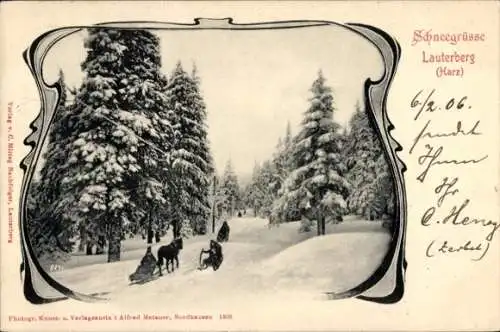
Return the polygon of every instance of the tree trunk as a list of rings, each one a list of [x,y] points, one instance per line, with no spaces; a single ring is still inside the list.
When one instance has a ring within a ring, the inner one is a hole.
[[[84,227],[82,225],[80,228],[80,242],[78,248],[78,252],[84,252],[86,249],[87,239],[87,235]]]
[[[233,217],[234,216],[235,204],[234,197],[231,197],[230,215],[230,217]]]
[[[108,235],[108,241],[109,245],[108,250],[108,263],[113,262],[120,261],[121,243],[121,226],[118,222],[115,217],[111,224],[109,228],[110,228]]]
[[[154,235],[154,233],[152,229],[151,223],[148,224],[147,237],[147,243],[148,245],[152,244]]]
[[[212,233],[215,233],[215,229],[216,213],[216,208],[215,201],[213,202],[212,213]]]
[[[316,213],[317,227],[317,234],[318,236],[323,234],[323,221],[324,223],[323,215],[320,209],[317,209]]]
[[[322,235],[325,235],[326,231],[326,219],[324,215],[322,215],[321,218],[321,229]]]
[[[213,182],[212,201],[212,233],[215,233],[215,227],[216,211],[216,207],[217,203],[216,198],[216,194],[217,180],[215,176],[213,178]]]
[[[174,238],[176,238],[180,237],[180,225],[179,221],[174,221],[173,224],[173,234]]]

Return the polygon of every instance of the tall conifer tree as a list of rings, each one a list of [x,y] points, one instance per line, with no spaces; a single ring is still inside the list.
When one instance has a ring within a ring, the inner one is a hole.
[[[29,239],[37,257],[43,261],[56,261],[62,259],[66,259],[73,248],[73,243],[70,239],[75,236],[76,228],[69,218],[65,218],[62,210],[57,202],[63,198],[61,189],[63,177],[67,174],[68,169],[65,163],[69,155],[68,140],[71,134],[66,126],[71,118],[71,106],[67,106],[67,90],[63,72],[60,70],[58,82],[60,94],[58,103],[49,130],[46,149],[42,159],[44,163],[40,170],[38,179],[31,183],[28,199],[28,219]]]
[[[173,125],[176,137],[171,156],[171,166],[175,190],[175,194],[172,198],[174,207],[174,233],[179,235],[181,224],[184,220],[189,220],[193,229],[198,233],[206,233],[206,222],[210,215],[210,208],[209,196],[213,169],[207,136],[206,115],[205,105],[200,90],[200,80],[195,69],[190,77],[179,62],[172,74],[167,89],[167,103],[174,116]]]
[[[165,203],[160,182],[154,175],[161,152],[152,143],[159,135],[154,122],[155,114],[165,107],[161,80],[159,46],[159,39],[149,31],[141,30],[123,30],[104,28],[91,28],[85,42],[87,56],[81,67],[85,75],[82,84],[76,95],[74,109],[75,119],[69,125],[72,135],[70,144],[71,152],[67,162],[70,169],[69,174],[63,180],[66,199],[60,201],[69,213],[78,216],[78,220],[89,232],[105,234],[108,244],[108,262],[120,260],[121,241],[125,228],[145,216],[156,206]]]
[[[340,127],[334,120],[335,107],[331,88],[326,85],[326,81],[321,71],[320,71],[310,90],[313,95],[310,100],[310,108],[305,112],[301,129],[294,142],[293,157],[293,169],[285,182],[283,193],[278,205],[282,210],[295,205],[302,209],[304,215],[314,216],[317,221],[317,234],[325,234],[325,221],[326,215],[340,216],[345,213],[346,204],[345,200],[349,194],[350,186],[345,177],[346,168],[341,153],[341,146]]]
[[[362,216],[367,219],[376,219],[385,215],[392,216],[394,212],[394,189],[392,179],[386,159],[383,151],[381,142],[369,119],[368,114],[357,104],[355,112],[351,118],[349,124],[350,130],[346,137],[345,158],[347,160],[348,170],[347,177],[352,185],[352,191],[347,200],[350,213]]]
[[[231,161],[232,160],[228,160],[225,167],[224,172],[222,176],[220,185],[221,193],[224,197],[224,203],[223,203],[225,210],[229,213],[234,213],[234,209],[238,206],[240,199],[240,190],[239,186],[238,179],[233,169]]]

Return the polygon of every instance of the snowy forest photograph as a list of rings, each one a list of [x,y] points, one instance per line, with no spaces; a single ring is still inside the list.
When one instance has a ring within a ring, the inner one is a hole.
[[[369,41],[340,26],[292,29],[234,30],[198,30],[124,29],[103,27],[87,28],[62,39],[53,46],[44,60],[43,73],[46,84],[60,84],[61,94],[30,183],[26,203],[26,235],[35,257],[45,271],[55,280],[71,290],[85,294],[105,294],[113,300],[130,302],[161,297],[167,307],[170,298],[177,304],[229,302],[244,299],[312,297],[325,292],[345,293],[369,279],[382,263],[394,238],[397,205],[394,176],[377,126],[366,102],[365,81],[379,79],[385,71],[382,57]]]

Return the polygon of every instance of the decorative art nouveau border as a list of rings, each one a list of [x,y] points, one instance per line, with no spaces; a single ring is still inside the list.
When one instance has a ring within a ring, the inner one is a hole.
[[[240,24],[234,23],[231,18],[215,19],[198,18],[192,23],[145,22],[115,22],[98,24],[94,26],[127,29],[170,30],[197,30],[201,29],[222,30],[248,30],[281,29],[334,25],[347,29],[369,41],[378,51],[383,59],[385,69],[382,77],[379,81],[366,80],[364,97],[368,113],[383,144],[394,180],[396,193],[396,215],[392,242],[383,262],[373,275],[355,288],[343,293],[327,293],[329,299],[338,299],[352,297],[379,303],[396,303],[402,298],[404,291],[404,279],[406,267],[405,252],[405,238],[407,215],[406,197],[403,174],[407,168],[397,154],[402,148],[392,137],[390,133],[394,128],[387,115],[386,102],[390,84],[395,74],[401,51],[398,42],[384,31],[371,26],[354,23],[341,24],[327,21],[309,21],[305,20]],[[27,225],[25,221],[27,213],[26,202],[29,185],[32,180],[37,160],[40,158],[42,147],[52,120],[60,93],[61,87],[57,84],[49,85],[44,82],[42,70],[44,59],[51,47],[63,38],[91,26],[61,27],[47,32],[36,38],[24,53],[24,58],[34,77],[41,97],[41,111],[30,125],[32,132],[23,142],[32,148],[20,164],[24,172],[19,210],[22,258],[21,273],[23,277],[25,297],[32,303],[37,304],[48,303],[69,298],[90,302],[104,300],[101,294],[83,294],[73,291],[56,281],[45,271],[34,257],[34,253],[27,237]],[[35,282],[43,282],[55,291],[51,296],[37,294],[35,290]]]

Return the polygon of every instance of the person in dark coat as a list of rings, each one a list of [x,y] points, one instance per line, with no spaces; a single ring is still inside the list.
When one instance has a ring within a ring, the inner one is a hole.
[[[210,240],[210,248],[207,250],[202,250],[202,253],[207,253],[210,255],[202,261],[202,266],[205,268],[209,266],[213,266],[212,267],[215,272],[220,266],[223,260],[222,248],[220,244],[213,240]]]
[[[218,233],[217,237],[217,241],[220,242],[227,242],[229,239],[230,228],[227,222],[228,221],[224,221]]]
[[[151,247],[148,247],[145,256],[141,260],[140,264],[135,272],[129,276],[131,282],[135,281],[144,280],[152,276],[157,264],[157,261],[153,254],[152,255]]]

